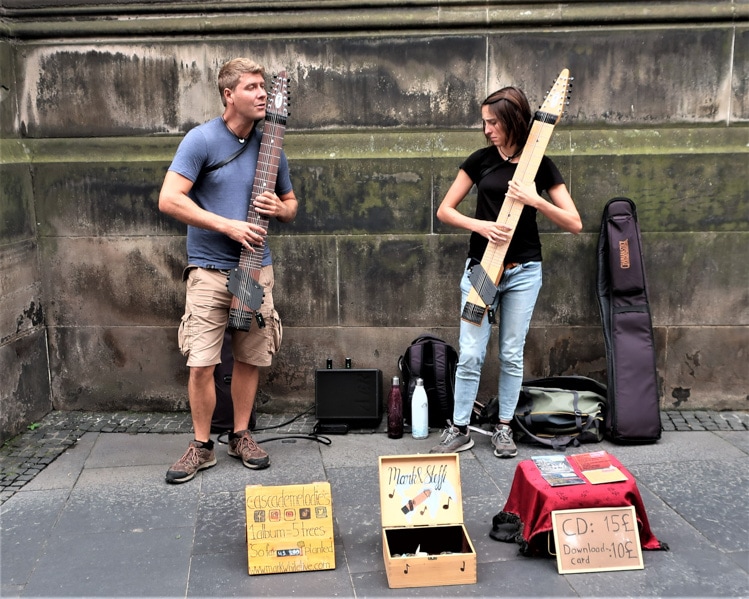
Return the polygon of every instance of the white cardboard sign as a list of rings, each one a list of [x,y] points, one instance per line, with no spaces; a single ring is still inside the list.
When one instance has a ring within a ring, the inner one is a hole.
[[[634,506],[621,507],[595,508],[551,511],[558,571],[560,574],[639,569],[644,569],[637,521]]]

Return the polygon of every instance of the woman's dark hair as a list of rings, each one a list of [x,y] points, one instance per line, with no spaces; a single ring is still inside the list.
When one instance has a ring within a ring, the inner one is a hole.
[[[529,103],[523,91],[515,87],[509,86],[496,91],[491,94],[482,102],[481,106],[487,106],[506,132],[508,139],[508,145],[511,147],[515,145],[522,148],[525,144],[528,136],[532,116]]]

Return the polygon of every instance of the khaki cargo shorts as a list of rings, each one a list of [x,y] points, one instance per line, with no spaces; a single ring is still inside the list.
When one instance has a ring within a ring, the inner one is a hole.
[[[190,266],[185,270],[186,288],[185,312],[179,325],[178,340],[181,353],[187,357],[187,367],[209,366],[221,363],[221,353],[232,297],[226,286],[228,272]],[[282,337],[282,324],[274,305],[272,292],[274,284],[273,268],[269,265],[261,269],[258,281],[264,288],[264,298],[260,311],[265,321],[265,327],[260,330],[254,317],[249,332],[235,330],[232,334],[232,345],[234,360],[261,367],[271,366],[273,356],[280,348]]]

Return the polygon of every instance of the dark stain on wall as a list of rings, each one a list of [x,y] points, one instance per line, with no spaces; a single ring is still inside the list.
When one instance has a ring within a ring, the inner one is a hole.
[[[37,94],[34,100],[38,121],[26,123],[28,137],[69,136],[72,129],[79,136],[121,135],[148,132],[164,132],[176,129],[178,125],[176,112],[179,92],[177,63],[173,60],[91,50],[86,52],[60,51],[44,57],[41,61],[37,83]]]
[[[684,403],[688,402],[691,395],[691,390],[688,388],[677,387],[673,389],[671,396],[676,400],[672,404],[674,408],[678,408]]]
[[[32,301],[28,309],[24,310],[21,315],[18,316],[17,321],[16,333],[20,332],[28,321],[30,321],[31,326],[36,326],[44,323],[44,312],[41,303],[37,304],[36,302]]]
[[[120,348],[118,341],[114,333],[116,329],[110,329],[112,328],[104,330],[103,335],[103,341],[110,352],[111,358],[111,363],[115,366],[119,368],[125,367],[127,362],[127,352]]]

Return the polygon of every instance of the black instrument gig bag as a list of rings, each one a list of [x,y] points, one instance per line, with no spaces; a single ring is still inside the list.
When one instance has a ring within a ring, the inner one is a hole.
[[[655,350],[639,226],[634,202],[627,198],[618,197],[610,200],[604,207],[597,250],[597,296],[603,328],[608,374],[608,397],[607,436],[614,442],[625,444],[654,443],[661,437],[661,424]]]
[[[234,361],[231,342],[231,332],[227,329],[224,335],[221,354],[221,363],[216,366],[214,372],[214,380],[216,392],[216,403],[212,417],[211,428],[211,433],[225,433],[233,430],[234,421],[233,404],[231,393],[231,384]],[[248,429],[253,430],[256,424],[256,405],[253,405]]]

